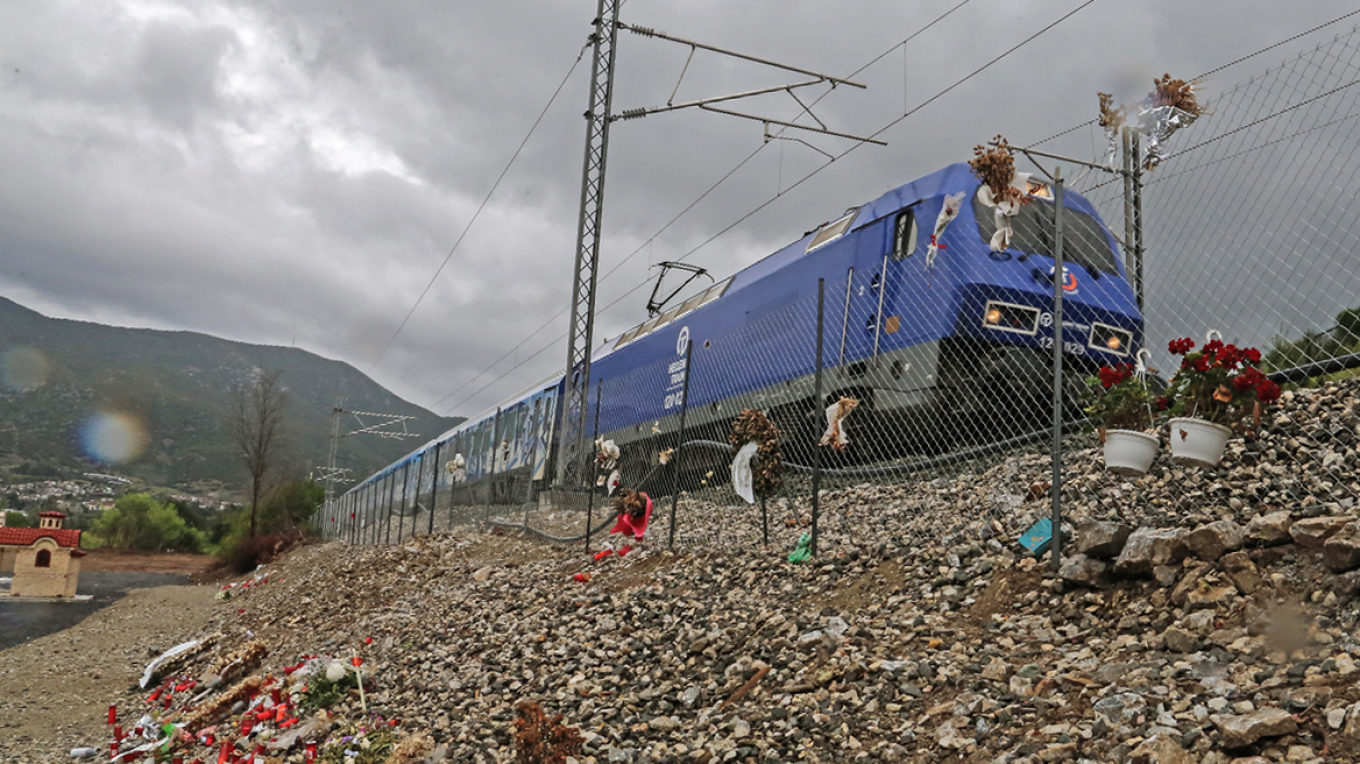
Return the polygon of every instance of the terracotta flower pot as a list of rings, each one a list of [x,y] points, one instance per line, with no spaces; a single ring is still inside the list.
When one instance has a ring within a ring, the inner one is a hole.
[[[1228,440],[1232,434],[1232,430],[1228,427],[1196,418],[1172,418],[1170,422],[1170,442],[1173,461],[1179,464],[1212,468],[1218,466]]]
[[[1106,467],[1109,472],[1122,475],[1136,476],[1145,474],[1151,465],[1159,444],[1159,437],[1142,432],[1126,430],[1110,430],[1105,433],[1104,448]]]

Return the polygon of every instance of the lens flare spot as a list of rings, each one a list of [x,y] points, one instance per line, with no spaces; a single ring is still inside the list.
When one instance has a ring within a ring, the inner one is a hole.
[[[104,463],[117,463],[130,461],[141,454],[148,442],[148,435],[141,421],[134,416],[121,412],[97,412],[85,422],[81,429],[81,443],[86,454],[91,458]]]
[[[14,392],[25,392],[36,389],[46,383],[50,372],[50,364],[45,354],[40,349],[29,347],[17,347],[0,354],[0,383]]]

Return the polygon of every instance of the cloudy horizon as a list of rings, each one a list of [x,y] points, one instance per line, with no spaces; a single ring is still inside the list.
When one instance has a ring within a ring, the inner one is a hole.
[[[538,3],[531,10],[501,3],[298,3],[126,1],[98,5],[30,0],[0,6],[0,168],[11,181],[0,187],[0,294],[46,315],[126,326],[196,331],[243,342],[297,346],[353,365],[402,397],[443,414],[469,416],[560,368],[569,292],[577,215],[589,52],[579,62],[595,3]],[[634,0],[622,10],[625,22],[843,77],[893,49],[854,78],[869,89],[838,88],[819,102],[816,113],[835,130],[870,135],[1073,9],[1081,9],[1012,55],[882,133],[888,147],[862,146],[789,193],[789,186],[826,162],[819,151],[789,140],[764,143],[760,124],[691,110],[617,123],[612,127],[601,265],[601,306],[596,337],[615,336],[645,317],[646,290],[626,294],[646,280],[651,263],[685,257],[721,279],[844,210],[945,164],[970,158],[972,146],[1000,133],[1021,146],[1093,119],[1098,90],[1132,103],[1165,71],[1185,78],[1211,70],[1354,10],[1344,2],[1208,4],[972,0],[900,49],[893,47],[955,4],[863,2],[834,8],[803,2],[653,4]],[[620,32],[615,110],[665,103],[685,63],[686,48]],[[789,82],[789,74],[699,53],[678,88],[678,101]],[[1207,98],[1353,25],[1351,19],[1220,72],[1201,86]],[[567,71],[573,72],[519,158],[437,279],[432,278]],[[1086,126],[1052,146],[1087,160],[1103,153],[1098,129]],[[740,108],[787,119],[799,110],[788,96],[768,96]],[[820,150],[837,155],[851,145],[841,139],[803,135]],[[699,195],[754,153],[729,180],[669,226]],[[712,236],[777,195],[779,199],[697,252]],[[430,290],[390,348],[387,344],[428,284]],[[545,324],[549,324],[486,374],[477,376]]]

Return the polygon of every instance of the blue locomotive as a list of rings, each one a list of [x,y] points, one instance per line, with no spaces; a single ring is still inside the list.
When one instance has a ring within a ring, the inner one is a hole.
[[[1064,196],[1062,273],[1054,273],[1054,201],[1051,187],[1031,181],[1024,190],[1027,203],[1003,218],[968,165],[960,162],[908,183],[819,226],[780,250],[608,342],[594,354],[589,421],[598,434],[620,445],[625,480],[637,480],[674,441],[683,406],[688,434],[720,440],[741,408],[757,407],[768,412],[785,433],[785,456],[798,462],[816,443],[826,405],[844,396],[859,401],[848,457],[868,461],[912,453],[936,453],[1039,428],[1051,410],[1054,278],[1061,279],[1064,294],[1063,351],[1078,380],[1099,365],[1133,360],[1142,337],[1142,318],[1111,234],[1089,202],[1071,191]],[[495,485],[527,477],[543,486],[553,473],[553,430],[564,381],[559,375],[434,439],[353,490],[358,490],[415,460],[428,467],[436,446],[441,464],[460,454],[464,463],[455,474],[436,468],[441,485],[472,493],[467,501],[524,499],[495,495]],[[819,281],[824,285],[822,330],[823,399],[814,401],[816,299]]]

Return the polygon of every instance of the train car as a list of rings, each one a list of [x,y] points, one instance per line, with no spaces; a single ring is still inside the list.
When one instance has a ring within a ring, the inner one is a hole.
[[[846,451],[860,461],[953,449],[1041,427],[1051,410],[1054,278],[1061,279],[1064,296],[1063,352],[1077,381],[1101,364],[1132,360],[1142,339],[1142,318],[1111,234],[1087,199],[1069,191],[1064,198],[1064,269],[1054,273],[1054,202],[1051,187],[1031,182],[1004,246],[995,246],[999,216],[968,164],[958,163],[899,187],[816,228],[777,252],[621,335],[596,351],[592,365],[592,429],[622,446],[625,479],[637,479],[657,463],[661,451],[673,445],[682,407],[686,410],[686,428],[696,436],[723,439],[738,409],[754,406],[768,412],[785,433],[787,457],[807,455],[821,430],[823,409],[843,396],[856,398],[855,426],[860,434]],[[461,453],[466,463],[462,491],[518,475],[545,485],[553,473],[553,422],[564,383],[552,379],[435,439],[445,460]],[[816,325],[813,313],[819,282],[823,285],[823,397],[814,401]],[[956,213],[946,226],[939,226],[947,202]],[[682,391],[689,370],[688,402]]]
[[[856,428],[865,435],[847,451],[864,459],[951,449],[1042,427],[1051,410],[1053,326],[1053,201],[1050,187],[1032,183],[1030,201],[1012,221],[1013,235],[1007,247],[991,250],[997,220],[968,164],[958,163],[903,186],[846,213],[675,309],[624,334],[611,351],[594,362],[591,375],[608,391],[612,380],[638,376],[637,369],[662,369],[619,387],[652,389],[651,396],[603,394],[600,431],[620,444],[640,444],[633,454],[663,449],[678,423],[674,373],[683,368],[688,343],[696,343],[690,358],[696,375],[703,366],[723,368],[722,384],[690,384],[687,429],[722,440],[738,407],[754,405],[770,413],[786,434],[786,456],[806,454],[820,432],[822,408],[843,396],[857,399]],[[1086,199],[1068,192],[1064,206],[1064,351],[1071,364],[1067,378],[1078,381],[1100,364],[1132,360],[1142,333],[1142,318],[1110,233]],[[807,312],[819,280],[825,285],[823,401],[812,401],[815,358],[808,320],[786,315]],[[932,233],[948,198],[964,202],[937,242],[934,262],[927,265]]]

